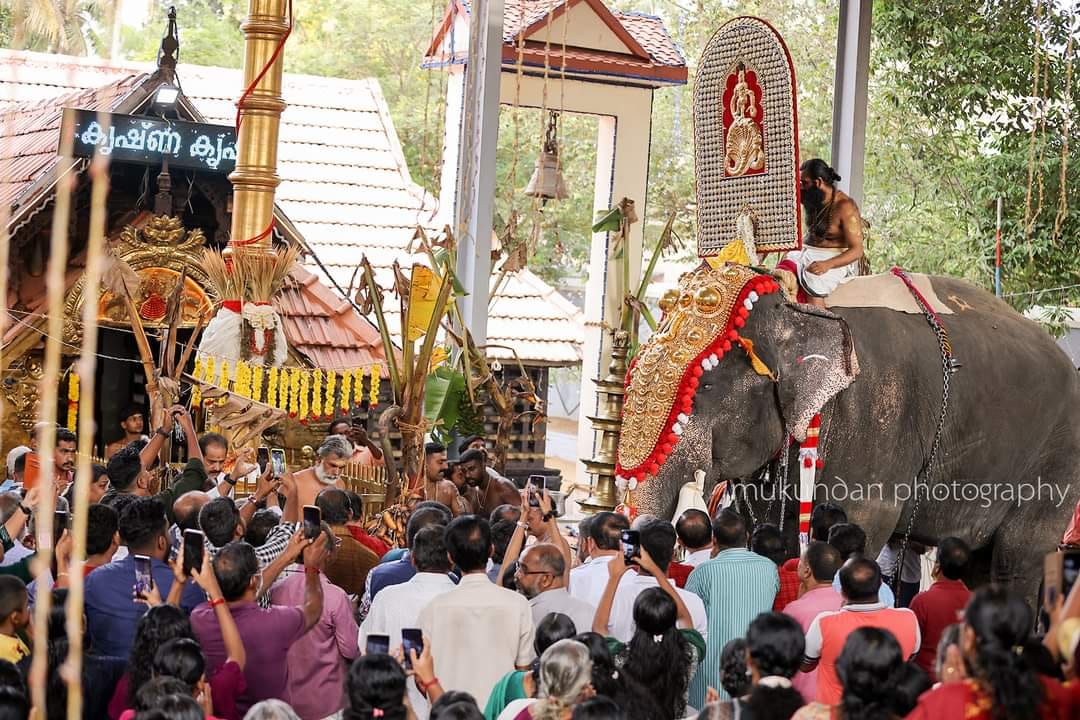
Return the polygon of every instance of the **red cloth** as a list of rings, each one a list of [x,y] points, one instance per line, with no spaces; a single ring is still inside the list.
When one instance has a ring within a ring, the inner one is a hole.
[[[910,608],[917,618],[921,635],[921,646],[915,658],[915,663],[928,674],[932,682],[936,682],[935,667],[937,648],[940,638],[946,627],[959,621],[963,610],[971,597],[971,593],[962,581],[942,579],[933,583],[929,589],[916,595],[911,603]]]
[[[389,544],[378,538],[369,535],[362,527],[351,525],[347,525],[348,530],[354,539],[371,550],[380,558],[387,553],[391,549]]]
[[[779,573],[779,589],[774,600],[773,611],[780,612],[790,603],[799,598],[798,597],[800,585],[800,580],[796,571],[788,568],[790,560],[778,569]],[[797,568],[798,563],[797,558],[794,562]]]
[[[797,571],[799,560],[799,558],[791,558],[784,562],[785,563],[781,566],[781,570],[795,573]]]
[[[1078,502],[1073,515],[1062,539],[1062,544],[1069,545],[1080,545],[1080,502]]]
[[[671,562],[668,567],[667,572],[668,578],[679,588],[684,588],[688,577],[695,567],[691,565],[675,562]]]
[[[968,720],[990,720],[993,716],[993,700],[971,679],[961,682],[945,683],[923,694],[914,711],[907,716],[907,720],[938,720],[956,718]],[[1074,683],[1063,685],[1054,679],[1042,676],[1046,698],[1040,710],[1042,720],[1068,720],[1078,718],[1080,693]]]

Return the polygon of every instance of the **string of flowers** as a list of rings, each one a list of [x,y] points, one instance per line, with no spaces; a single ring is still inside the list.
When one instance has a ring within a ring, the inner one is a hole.
[[[255,365],[251,367],[252,377],[252,398],[258,401],[262,401],[262,394],[265,377],[265,368],[261,365]]]
[[[312,386],[312,399],[311,410],[313,418],[317,421],[322,417],[322,401],[323,371],[317,369],[311,374]]]
[[[326,420],[331,420],[335,411],[335,389],[337,373],[333,371],[329,371],[326,376],[326,383],[324,407]]]
[[[279,371],[277,367],[271,367],[267,372],[267,404],[276,407],[280,409],[281,407],[278,401],[278,387]]]
[[[310,386],[310,378],[309,374],[296,370],[299,377],[299,399],[298,416],[301,423],[306,425],[309,416]]]
[[[350,398],[352,390],[352,381],[355,373],[346,370],[342,375],[340,410],[343,415],[349,413]]]
[[[73,367],[68,377],[67,428],[75,432],[77,422],[80,394],[79,376]]]
[[[371,380],[369,394],[369,408],[376,408],[378,405],[378,395],[380,383],[380,377],[381,371],[380,366],[377,364],[371,367]]]

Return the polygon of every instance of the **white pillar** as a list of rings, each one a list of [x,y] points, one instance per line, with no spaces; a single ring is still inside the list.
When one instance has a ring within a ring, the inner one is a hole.
[[[502,41],[503,0],[474,0],[471,8],[469,54],[471,61],[465,70],[465,94],[461,141],[461,174],[457,192],[455,219],[455,234],[458,249],[457,268],[459,278],[470,294],[458,300],[464,322],[479,346],[486,343],[489,284],[491,265],[491,239],[495,191]]]
[[[446,103],[439,203],[438,226],[448,225],[454,228],[457,216],[457,196],[460,179],[460,165],[465,85],[464,65],[452,65],[444,70],[448,73],[446,93]]]
[[[872,2],[868,0],[840,0],[833,107],[833,129],[831,155],[831,164],[842,178],[839,188],[859,202],[863,200],[863,189],[868,77],[871,31]]]

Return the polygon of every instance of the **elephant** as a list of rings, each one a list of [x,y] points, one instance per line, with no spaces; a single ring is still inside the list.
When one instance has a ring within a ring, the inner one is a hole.
[[[793,302],[777,291],[760,297],[737,333],[752,342],[753,353],[769,374],[755,368],[737,346],[700,374],[691,410],[680,423],[678,440],[635,488],[637,511],[671,518],[680,490],[700,468],[706,471],[705,495],[719,479],[759,479],[790,435],[803,441],[810,416],[821,413],[820,452],[825,464],[817,473],[813,500],[836,502],[867,532],[867,551],[872,554],[897,533],[930,546],[951,535],[969,542],[991,580],[1010,585],[1034,600],[1046,553],[1055,549],[1073,513],[1080,463],[1080,388],[1075,368],[1047,332],[996,297],[954,277],[925,276],[935,295],[953,313],[940,316],[959,367],[945,370],[940,343],[924,313],[907,313],[884,307],[834,307],[827,310]],[[797,528],[798,456],[791,449],[785,487],[789,494],[783,526],[791,549]],[[935,467],[930,477],[917,480],[928,459],[940,416],[945,375],[948,379],[948,400]],[[759,500],[739,509],[756,515],[755,520],[779,523],[782,503]],[[675,305],[660,324],[677,323],[687,307]],[[657,338],[656,334],[639,349],[638,359]],[[762,489],[761,482],[750,481],[742,490]],[[628,408],[636,388],[628,383]]]

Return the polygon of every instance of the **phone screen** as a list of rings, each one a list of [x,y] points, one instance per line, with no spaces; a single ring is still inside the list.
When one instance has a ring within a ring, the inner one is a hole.
[[[404,657],[405,669],[412,669],[412,663],[409,651],[413,649],[418,657],[423,652],[423,641],[422,630],[415,628],[403,628],[401,632],[402,634],[402,650]]]
[[[28,491],[36,486],[40,473],[40,456],[36,453],[31,452],[25,454],[25,464],[22,485],[24,491]]]
[[[152,585],[152,566],[150,556],[134,555],[135,575],[135,592],[137,595],[149,592]]]
[[[196,529],[186,529],[183,538],[184,546],[183,550],[184,556],[184,562],[183,571],[185,576],[190,576],[193,568],[202,569],[205,541],[204,533]]]
[[[389,654],[389,635],[368,635],[365,651],[365,655],[378,654]]]
[[[640,556],[640,535],[639,531],[629,530],[623,530],[621,533],[621,540],[623,544],[624,558],[629,563]]]
[[[305,505],[303,508],[303,516],[304,536],[309,539],[317,538],[321,530],[321,511],[319,507],[312,505]]]
[[[285,453],[283,449],[275,448],[270,451],[270,457],[273,470],[272,474],[274,478],[280,478],[285,474],[286,468]]]
[[[257,462],[261,473],[265,472],[270,462],[270,451],[268,447],[264,446],[260,446],[257,450]]]
[[[1068,551],[1064,553],[1062,560],[1062,583],[1061,592],[1063,597],[1067,598],[1073,586],[1080,575],[1080,552]]]

